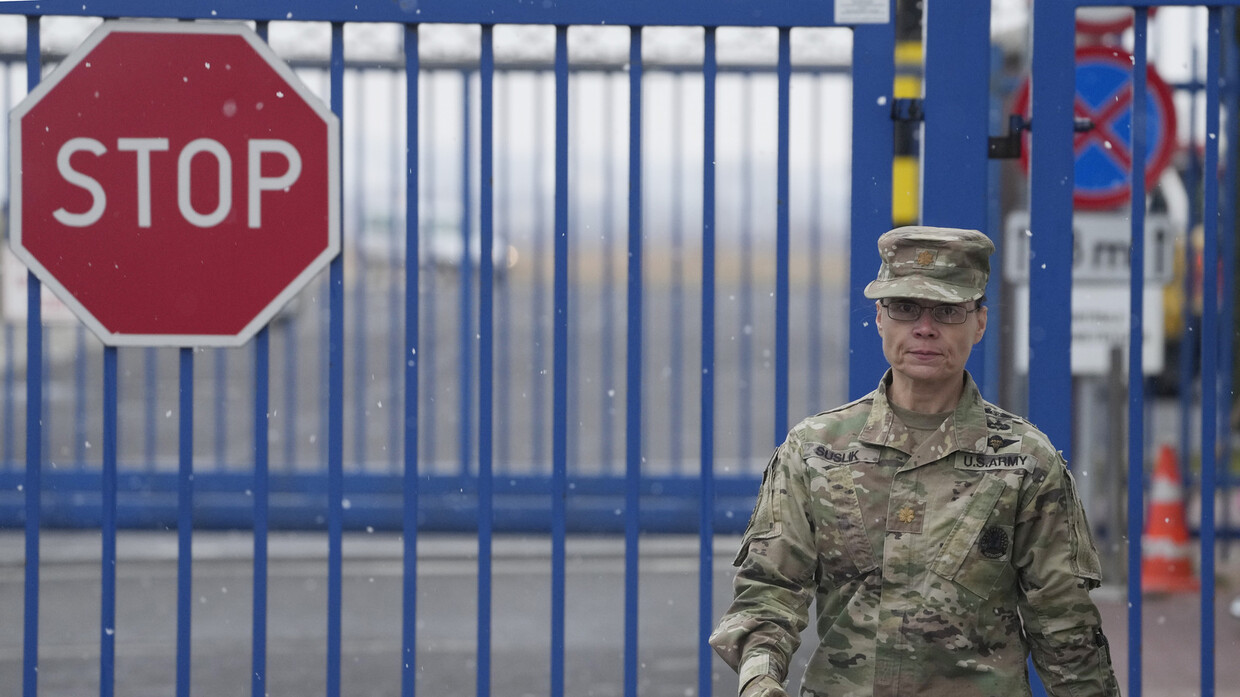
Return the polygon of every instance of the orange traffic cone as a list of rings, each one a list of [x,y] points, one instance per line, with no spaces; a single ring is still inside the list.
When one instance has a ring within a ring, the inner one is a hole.
[[[1199,583],[1193,573],[1188,529],[1186,523],[1180,476],[1175,452],[1168,446],[1162,445],[1158,452],[1149,499],[1146,526],[1142,541],[1142,588],[1143,592],[1162,593],[1195,591],[1199,589]]]

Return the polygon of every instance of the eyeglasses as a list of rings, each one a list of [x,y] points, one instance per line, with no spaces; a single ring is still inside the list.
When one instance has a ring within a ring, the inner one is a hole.
[[[892,320],[909,322],[918,320],[924,311],[929,310],[934,321],[944,324],[963,324],[969,314],[981,308],[966,309],[957,304],[943,304],[927,307],[911,301],[901,301],[897,300],[882,304],[886,309],[887,314]]]

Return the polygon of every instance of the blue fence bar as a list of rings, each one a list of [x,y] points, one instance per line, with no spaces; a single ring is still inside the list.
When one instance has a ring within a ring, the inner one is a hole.
[[[881,350],[881,343],[872,325],[875,317],[874,304],[864,298],[863,289],[876,270],[873,262],[877,237],[891,227],[893,130],[890,126],[891,104],[888,88],[895,78],[893,55],[895,48],[894,33],[881,27],[858,27],[854,29],[852,122],[853,126],[851,169],[853,182],[850,207],[848,349],[848,399],[856,399],[874,389],[886,366]]]
[[[1220,246],[1220,257],[1222,264],[1222,305],[1220,309],[1219,326],[1225,329],[1220,332],[1220,365],[1219,396],[1225,406],[1234,402],[1234,364],[1235,336],[1236,316],[1235,307],[1236,235],[1226,233],[1236,229],[1237,219],[1236,195],[1238,183],[1237,158],[1229,151],[1224,170],[1222,204]],[[1240,111],[1240,48],[1234,40],[1224,41],[1223,74],[1223,100],[1228,118],[1226,128],[1233,132],[1237,130],[1237,115]],[[1219,412],[1219,446],[1223,499],[1227,500],[1237,481],[1231,467],[1233,451],[1230,435],[1229,414],[1225,408]],[[1236,28],[1236,7],[1224,7],[1222,18],[1224,31]],[[1221,513],[1222,529],[1229,534],[1235,529],[1230,506],[1224,506]],[[1224,559],[1229,558],[1230,543],[1221,549]]]
[[[1203,250],[1201,366],[1201,437],[1200,524],[1201,560],[1200,564],[1201,652],[1200,694],[1204,697],[1215,697],[1215,619],[1214,604],[1216,588],[1215,569],[1215,503],[1217,468],[1218,368],[1219,276],[1217,262],[1219,258],[1219,155],[1221,99],[1219,87],[1222,48],[1220,7],[1211,7],[1208,11],[1206,74],[1205,166],[1203,172]]]
[[[347,17],[350,22],[509,24],[649,26],[701,26],[706,19],[718,26],[758,27],[781,26],[830,26],[834,24],[834,1],[828,0],[817,5],[808,13],[800,2],[742,3],[721,4],[708,0],[683,0],[672,5],[658,0],[634,0],[621,4],[600,0],[585,0],[569,5],[556,4],[548,6],[521,2],[478,0],[421,0],[415,5],[376,3],[356,3],[339,0],[280,0],[258,5],[246,0],[220,0],[207,6],[186,9],[151,0],[116,0],[111,7],[122,7],[126,16],[181,19],[196,16],[217,20],[335,22]],[[98,16],[107,9],[68,0],[44,0],[38,7],[47,16]],[[1177,4],[1176,0],[1158,4]]]
[[[41,420],[43,391],[41,285],[33,273],[29,271],[27,278],[26,458],[24,479],[25,559],[23,626],[23,697],[37,697],[40,570],[39,540],[41,519],[42,477],[42,433]],[[41,75],[41,61],[39,19],[36,15],[26,19],[26,48],[27,90],[32,90],[38,85]]]
[[[402,578],[401,691],[402,697],[413,697],[416,691],[417,603],[417,560],[419,477],[418,420],[420,320],[419,303],[420,261],[419,242],[419,203],[420,161],[419,134],[420,119],[418,34],[416,24],[403,26],[403,41],[405,60],[406,113],[405,206],[406,276],[404,298],[405,335],[403,356],[404,404],[402,503],[404,512],[401,527],[403,537]]]
[[[253,511],[252,577],[250,683],[252,697],[267,697],[268,562],[268,545],[270,521],[270,470],[269,451],[270,421],[268,416],[270,379],[269,367],[270,351],[270,327],[264,327],[255,337],[255,398],[253,418],[254,444],[254,469],[252,485]],[[293,327],[290,320],[287,330],[285,358],[292,373],[285,376],[286,408],[285,418],[292,424],[296,420],[296,353]],[[286,439],[286,466],[292,464],[295,438],[290,434]],[[263,42],[268,40],[268,22],[257,22],[256,31]]]
[[[714,407],[715,278],[716,268],[715,237],[715,138],[717,61],[716,54],[716,31],[714,27],[706,27],[704,39],[703,81],[704,85],[702,215],[702,292],[700,358],[701,363],[699,452],[701,484],[699,566],[699,636],[710,636],[715,619],[713,605],[713,535],[715,504],[714,435],[715,412]],[[698,696],[708,697],[712,696],[711,669],[713,654],[707,641],[698,641]]]
[[[492,555],[493,509],[492,433],[493,407],[492,401],[493,357],[493,285],[494,267],[491,262],[493,239],[493,91],[494,65],[493,26],[484,24],[481,35],[480,80],[480,239],[479,354],[478,522],[478,652],[477,693],[479,697],[487,697],[491,692]],[[463,263],[467,267],[470,263],[467,247]]]
[[[629,62],[629,184],[627,320],[626,386],[626,467],[625,490],[625,577],[624,686],[626,697],[637,697],[638,659],[638,619],[639,509],[642,460],[642,326],[643,310],[642,275],[643,269],[642,246],[642,80],[643,76],[642,27],[631,27]]]
[[[265,327],[256,335],[255,354],[254,455],[254,469],[252,485],[253,507],[253,548],[251,634],[251,697],[262,697],[266,696],[267,656],[268,546],[269,520],[269,383],[270,331]]]
[[[777,74],[778,87],[777,146],[776,252],[775,313],[775,374],[774,397],[774,428],[773,447],[783,441],[788,432],[789,334],[790,273],[789,266],[790,244],[789,217],[790,175],[789,166],[791,55],[791,28],[779,27]]]
[[[341,693],[342,547],[344,491],[343,462],[344,356],[344,271],[343,252],[330,262],[329,277],[328,396],[328,444],[327,463],[328,497],[327,503],[328,559],[326,690],[328,697],[339,697]],[[331,26],[331,77],[330,98],[332,111],[344,122],[344,56],[343,23],[333,22]]]
[[[551,697],[564,697],[565,619],[567,504],[568,487],[567,430],[569,298],[568,277],[569,255],[568,222],[568,169],[569,97],[568,26],[556,25],[554,61],[556,138],[555,143],[554,227],[553,340],[552,498],[551,643]]]
[[[1073,153],[1070,146],[1073,126],[1072,109],[1075,81],[1034,78],[1031,87],[1032,121],[1039,125],[1031,131],[1030,202],[1030,256],[1041,261],[1031,265],[1029,279],[1030,297],[1040,299],[1029,304],[1029,375],[1038,377],[1029,381],[1029,416],[1063,452],[1072,452],[1072,409],[1064,406],[1062,396],[1072,394],[1070,359],[1071,315],[1061,310],[1071,306],[1071,279],[1072,237],[1053,234],[1048,231],[1072,229],[1073,176],[1063,174],[1073,172]],[[1039,75],[1074,75],[1074,8],[1071,4],[1039,3],[1033,7],[1033,22],[1039,29],[1033,48]]]
[[[1131,188],[1131,227],[1128,389],[1128,532],[1129,546],[1128,595],[1130,599],[1128,615],[1130,637],[1128,648],[1130,694],[1139,697],[1141,693],[1141,643],[1142,619],[1140,542],[1144,527],[1143,506],[1145,446],[1144,357],[1145,233],[1146,196],[1144,186],[1134,184]],[[1134,15],[1134,66],[1132,70],[1132,100],[1130,144],[1131,164],[1129,174],[1131,182],[1143,182],[1146,166],[1147,136],[1147,10],[1139,8]],[[1134,680],[1133,669],[1138,673]]]
[[[188,697],[190,693],[191,659],[192,595],[193,485],[193,439],[194,405],[193,374],[194,368],[193,349],[183,348],[179,350],[179,411],[178,415],[179,433],[177,585],[177,631],[176,648],[177,658],[176,697]]]
[[[117,420],[118,372],[118,348],[105,347],[103,357],[104,384],[103,389],[103,446],[101,530],[102,548],[101,552],[100,669],[100,697],[110,697],[114,694],[115,680],[115,638],[117,627],[116,605],[117,539],[118,524],[117,517],[118,474],[117,451],[118,424]]]

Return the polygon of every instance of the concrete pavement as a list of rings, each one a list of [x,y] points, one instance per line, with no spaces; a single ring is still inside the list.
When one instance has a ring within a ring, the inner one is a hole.
[[[99,532],[45,531],[41,537],[39,694],[69,697],[99,694]],[[123,532],[118,540],[115,694],[139,697],[175,694],[176,544],[175,534]],[[418,694],[476,695],[477,595],[477,541],[471,536],[424,535],[420,538],[416,610]],[[252,586],[251,539],[247,533],[195,533],[191,687],[194,695],[250,694]],[[349,534],[344,541],[341,686],[349,697],[399,694],[403,564],[399,537],[385,534]],[[313,533],[277,533],[269,543],[267,694],[300,696],[325,693],[327,573],[325,536]],[[697,539],[692,537],[648,537],[641,544],[639,619],[639,694],[658,697],[691,697],[697,694]],[[624,545],[622,539],[570,537],[567,556],[565,693],[601,697],[624,694]],[[550,546],[543,538],[503,537],[495,540],[493,560],[492,695],[509,697],[550,693]],[[1145,598],[1143,694],[1149,697],[1199,696],[1199,602],[1197,594]],[[17,694],[21,679],[24,563],[24,542],[20,531],[2,531],[0,543],[0,695]],[[1229,617],[1226,606],[1240,589],[1240,564],[1220,560],[1216,642],[1217,696],[1240,697],[1240,621]],[[1121,589],[1103,588],[1098,594],[1122,687],[1128,691],[1127,608]],[[731,558],[738,540],[731,537],[717,539],[713,577],[715,618],[730,598]],[[714,694],[734,695],[735,677],[719,660],[712,660]]]

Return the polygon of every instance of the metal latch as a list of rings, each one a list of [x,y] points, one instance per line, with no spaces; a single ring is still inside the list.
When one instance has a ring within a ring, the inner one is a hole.
[[[1022,155],[1023,141],[1021,132],[1025,130],[1031,130],[1031,121],[1018,114],[1010,114],[1009,119],[1008,133],[1001,136],[993,136],[988,139],[988,158],[993,159],[1013,159],[1018,158]],[[1074,121],[1074,132],[1079,133],[1088,132],[1094,128],[1094,124],[1091,119],[1078,117]]]

